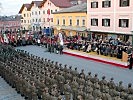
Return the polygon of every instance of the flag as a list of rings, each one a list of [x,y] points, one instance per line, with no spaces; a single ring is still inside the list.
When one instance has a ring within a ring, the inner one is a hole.
[[[63,38],[62,33],[59,33],[59,35],[60,45],[61,45],[65,44],[63,42]]]
[[[5,33],[4,36],[4,41],[5,43],[9,43],[8,38]]]
[[[48,15],[50,15],[50,9],[48,9],[47,12]]]

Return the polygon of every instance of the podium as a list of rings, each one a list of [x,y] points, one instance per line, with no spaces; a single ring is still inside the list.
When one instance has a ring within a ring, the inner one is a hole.
[[[128,60],[128,54],[127,53],[123,51],[122,54],[122,60],[123,62],[127,62]]]

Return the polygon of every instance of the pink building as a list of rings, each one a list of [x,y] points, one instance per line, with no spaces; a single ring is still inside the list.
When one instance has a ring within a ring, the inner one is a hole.
[[[133,29],[133,0],[87,0],[87,15],[88,21],[87,26],[89,31],[93,34],[92,36],[103,38],[111,38],[109,37],[116,38],[120,38],[121,40],[128,41],[126,40],[132,41]]]
[[[4,16],[0,18],[0,32],[3,33],[6,31],[16,32],[16,31],[20,30],[21,25],[20,22],[20,16]]]

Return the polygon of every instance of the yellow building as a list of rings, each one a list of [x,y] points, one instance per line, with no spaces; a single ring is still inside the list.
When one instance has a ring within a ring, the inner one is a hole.
[[[87,32],[86,29],[87,31],[86,25],[87,27],[87,3],[82,3],[82,4],[67,8],[64,8],[63,10],[53,13],[54,17],[54,26],[53,26],[55,31],[54,32],[55,35],[59,33],[59,31],[62,31],[65,35],[70,36],[78,35],[78,34],[82,36],[87,36]]]
[[[21,29],[24,30],[31,30],[31,12],[29,8],[30,8],[30,4],[23,4],[19,12],[20,15],[21,13]]]

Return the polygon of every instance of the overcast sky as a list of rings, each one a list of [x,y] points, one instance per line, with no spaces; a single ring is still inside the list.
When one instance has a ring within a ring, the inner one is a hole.
[[[3,15],[14,15],[18,14],[19,11],[22,5],[22,4],[27,3],[31,3],[33,1],[37,1],[35,0],[0,0],[1,6],[2,4],[2,10],[0,7],[0,16]],[[42,0],[38,0],[40,1]]]

